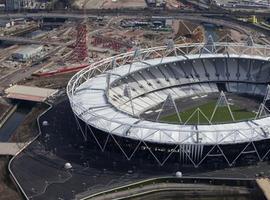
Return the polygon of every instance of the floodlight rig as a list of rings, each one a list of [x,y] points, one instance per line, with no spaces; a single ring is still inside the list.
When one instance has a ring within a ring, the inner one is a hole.
[[[270,85],[268,85],[266,91],[263,101],[260,105],[260,106],[256,115],[255,119],[257,119],[261,117],[263,116],[261,115],[268,116],[270,114],[270,110],[266,107],[266,103],[270,98]]]
[[[234,117],[232,112],[228,101],[226,97],[226,96],[223,91],[221,91],[220,96],[217,102],[211,117],[210,119],[211,123],[216,112],[218,107],[222,107],[226,106],[228,109],[230,114],[233,121],[235,121]]]
[[[156,120],[157,121],[159,121],[160,117],[162,112],[167,110],[170,109],[174,109],[177,115],[177,116],[179,123],[182,123],[181,117],[180,116],[179,111],[175,103],[174,99],[173,99],[171,94],[168,94],[168,95],[161,108],[160,112],[159,112],[157,117]]]

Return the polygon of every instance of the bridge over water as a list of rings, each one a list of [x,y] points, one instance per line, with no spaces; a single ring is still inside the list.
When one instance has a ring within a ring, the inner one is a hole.
[[[270,179],[268,178],[258,178],[260,179],[256,179],[256,181],[258,185],[264,194],[266,199],[269,200],[270,200]]]
[[[15,155],[27,144],[25,143],[14,143],[4,142],[0,142],[0,155]]]

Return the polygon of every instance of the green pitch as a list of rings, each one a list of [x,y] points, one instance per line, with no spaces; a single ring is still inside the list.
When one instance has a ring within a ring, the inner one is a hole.
[[[210,119],[214,110],[216,105],[216,101],[212,102],[210,102],[184,111],[179,113],[183,123],[184,123],[188,120],[187,124],[209,124],[209,122],[207,119],[211,120]],[[252,119],[254,118],[256,114],[241,107],[236,105],[230,105],[230,108],[233,114],[235,121],[242,120]],[[218,107],[213,118],[212,123],[219,123],[232,122],[233,120],[230,114],[228,107],[224,106],[226,107]],[[170,115],[164,116],[161,115],[160,120],[160,121],[165,122],[178,123],[179,121],[176,113]],[[199,108],[202,112],[202,113],[198,112],[194,112]]]

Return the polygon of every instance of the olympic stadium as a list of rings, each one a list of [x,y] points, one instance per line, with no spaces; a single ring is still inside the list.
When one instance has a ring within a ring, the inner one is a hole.
[[[183,166],[201,167],[210,165],[221,166],[233,166],[254,163],[268,159],[270,150],[269,138],[270,114],[268,107],[268,101],[270,97],[270,90],[268,86],[270,74],[270,46],[255,44],[250,37],[245,43],[225,42],[214,42],[210,37],[206,43],[198,43],[175,45],[170,40],[166,46],[143,49],[138,49],[96,62],[74,75],[69,82],[67,88],[68,98],[79,128],[84,138],[90,144],[95,142],[104,154],[118,155],[129,162],[140,162],[163,166],[167,164],[177,164]]]

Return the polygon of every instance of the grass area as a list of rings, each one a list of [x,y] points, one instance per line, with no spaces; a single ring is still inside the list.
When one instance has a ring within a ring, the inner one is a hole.
[[[207,119],[211,120],[210,119],[215,108],[216,102],[217,101],[213,101],[184,111],[179,113],[183,123],[184,123],[188,120],[187,124],[209,124],[209,122]],[[231,110],[233,114],[235,121],[251,119],[255,117],[256,114],[241,107],[236,105],[230,105]],[[212,123],[219,123],[232,122],[233,120],[230,114],[228,107],[224,106],[225,107],[218,107],[213,118]],[[170,115],[164,116],[160,118],[160,121],[165,122],[169,122],[178,123],[179,121],[176,113]],[[203,113],[199,112],[198,107],[202,112]]]

